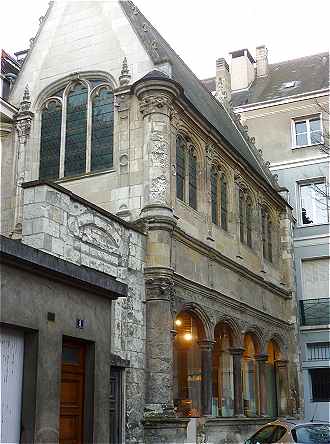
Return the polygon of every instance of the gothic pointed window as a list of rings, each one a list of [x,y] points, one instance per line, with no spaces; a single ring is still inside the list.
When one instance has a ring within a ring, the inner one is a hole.
[[[92,133],[91,156],[91,171],[98,171],[103,169],[112,167],[113,161],[113,128],[114,124],[113,113],[113,93],[106,86],[97,91],[92,100]]]
[[[189,204],[192,208],[197,209],[197,162],[195,153],[193,149],[190,149],[189,154]]]
[[[39,175],[40,179],[55,179],[59,177],[60,154],[61,138],[61,131],[62,109],[61,102],[58,100],[51,100],[46,103],[42,110],[41,117],[41,135],[40,158]]]
[[[221,227],[225,230],[229,229],[228,228],[228,208],[227,183],[226,178],[224,174],[223,173],[220,180],[221,188]]]
[[[272,263],[273,257],[272,233],[272,225],[269,213],[263,206],[261,209],[261,225],[262,233],[263,253],[263,257]]]
[[[81,79],[71,83],[46,100],[41,112],[41,131],[39,179],[55,179],[80,175],[96,171],[108,170],[113,167],[114,97],[110,85],[103,79]]]
[[[245,198],[244,193],[242,189],[240,189],[239,192],[239,222],[240,236],[240,240],[243,244],[245,241]]]
[[[185,200],[185,145],[185,141],[181,135],[178,135],[176,142],[176,190],[177,198],[183,201]]]
[[[65,158],[64,171],[65,176],[72,176],[81,174],[86,171],[86,147],[87,125],[87,107],[88,91],[85,85],[77,83],[67,97],[66,130]]]
[[[217,172],[215,168],[212,168],[211,173],[211,213],[212,223],[216,224],[216,226],[219,222],[218,213],[218,176]]]
[[[197,210],[197,159],[195,150],[189,139],[179,134],[176,140],[176,194],[177,198],[186,203],[193,208]]]
[[[250,199],[247,200],[246,211],[246,221],[247,237],[246,242],[247,240],[247,245],[250,247],[252,247],[252,203]]]

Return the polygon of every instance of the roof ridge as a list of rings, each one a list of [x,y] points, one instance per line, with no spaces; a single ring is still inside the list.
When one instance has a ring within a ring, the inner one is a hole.
[[[295,58],[269,64],[269,66],[273,66],[288,63],[298,61],[310,58],[319,56],[319,57],[327,55],[329,58],[329,52],[325,51],[326,52],[317,53],[309,55],[298,57]]]

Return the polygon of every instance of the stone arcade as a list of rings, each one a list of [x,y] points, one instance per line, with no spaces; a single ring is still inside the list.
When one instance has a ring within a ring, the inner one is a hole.
[[[2,234],[71,264],[110,275],[128,286],[128,296],[112,303],[111,333],[112,366],[108,383],[119,396],[112,398],[111,442],[143,443],[240,442],[256,427],[279,415],[300,414],[297,372],[295,301],[292,259],[291,209],[280,194],[281,190],[237,117],[217,102],[131,1],[118,2],[51,2],[9,96],[10,103],[18,109],[12,123],[13,131],[3,135],[2,214]],[[63,437],[62,424],[54,415],[51,426]],[[95,414],[91,411],[96,443],[98,423]],[[121,378],[111,379],[113,367],[120,368]],[[37,424],[40,413],[36,403]],[[82,412],[87,400],[82,399]]]

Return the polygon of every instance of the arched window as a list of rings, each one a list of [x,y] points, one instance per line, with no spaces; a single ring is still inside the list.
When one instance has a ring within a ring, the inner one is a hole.
[[[192,208],[197,209],[197,159],[195,150],[189,139],[179,134],[176,140],[176,194],[177,198],[189,204]]]
[[[276,366],[275,364],[276,360],[280,359],[280,351],[278,345],[273,341],[269,341],[267,348],[266,375],[267,411],[267,415],[271,417],[276,417],[278,413],[277,404],[276,376]]]
[[[218,416],[229,417],[234,415],[234,392],[233,369],[233,358],[230,349],[232,346],[232,337],[231,330],[225,325],[219,324],[215,330],[215,339],[216,341],[213,352],[212,393],[212,416]]]
[[[272,263],[273,257],[272,234],[272,225],[268,211],[263,207],[261,207],[261,225],[262,233],[263,253],[263,257]]]
[[[252,201],[248,193],[240,188],[239,191],[239,217],[240,241],[245,244],[251,248],[253,247],[253,239],[252,224],[253,208]]]
[[[214,166],[213,165],[211,172],[211,205],[212,223],[219,225],[225,230],[228,230],[228,196],[227,181],[225,175]]]
[[[252,203],[250,198],[247,199],[246,210],[246,220],[247,238],[247,245],[252,248]]]
[[[60,156],[61,136],[62,106],[60,100],[55,99],[47,102],[44,106],[42,110],[41,138],[40,153],[40,177],[44,179],[55,179],[59,177]]]
[[[256,349],[255,343],[251,335],[245,335],[244,340],[244,348],[245,350],[243,354],[243,392],[244,412],[246,416],[256,416],[257,414],[258,397],[257,382],[256,359],[255,361]]]
[[[204,334],[201,322],[198,318],[187,312],[182,312],[177,317],[175,323],[176,334],[174,346],[174,401],[179,416],[200,416],[202,411],[201,398],[202,368],[201,351],[197,341],[202,339]]]
[[[245,198],[244,191],[241,189],[239,189],[239,216],[240,240],[243,244],[245,241],[245,217],[246,219]]]
[[[228,228],[228,207],[227,209],[228,204],[227,191],[228,193],[227,186],[226,176],[222,173],[220,182],[221,184],[221,227],[225,230],[229,229]]]
[[[218,209],[218,174],[215,168],[213,167],[211,171],[211,213],[212,223],[216,224],[217,225],[219,224]]]
[[[113,93],[109,84],[100,79],[85,79],[72,82],[68,87],[59,91],[46,100],[41,112],[41,133],[39,179],[55,179],[74,176],[96,171],[106,170],[113,166]]]

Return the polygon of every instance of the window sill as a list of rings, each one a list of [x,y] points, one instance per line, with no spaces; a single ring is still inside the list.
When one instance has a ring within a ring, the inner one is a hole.
[[[323,141],[322,143],[309,144],[298,146],[291,146],[291,150],[295,150],[303,148],[309,148],[316,147],[322,145],[323,145]]]
[[[93,177],[109,173],[112,173],[116,171],[114,168],[109,169],[95,172],[85,173],[80,175],[67,177],[63,177],[56,180],[55,179],[55,183],[60,183],[69,182],[86,178]]]
[[[191,211],[192,212],[200,219],[204,220],[204,215],[197,210],[195,209],[185,202],[180,200],[181,199],[176,198],[176,204],[177,204],[185,210]]]
[[[323,222],[325,223],[320,223],[304,224],[300,224],[300,223],[295,227],[298,228],[306,228],[310,227],[325,226],[329,225],[329,222]]]

